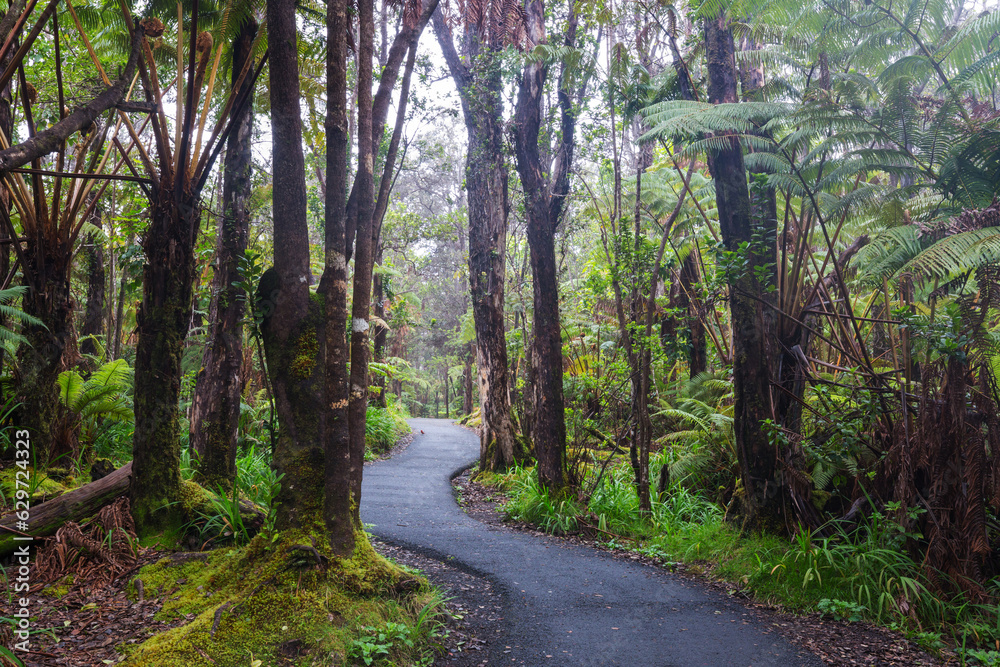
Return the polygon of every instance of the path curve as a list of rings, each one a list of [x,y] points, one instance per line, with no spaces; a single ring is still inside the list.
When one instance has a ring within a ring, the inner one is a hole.
[[[657,568],[613,558],[605,552],[551,538],[492,528],[467,516],[456,503],[450,482],[452,477],[478,459],[478,436],[445,420],[413,419],[414,440],[401,454],[365,468],[361,514],[371,533],[380,539],[425,554],[489,579],[503,596],[507,630],[491,648],[489,665],[675,667],[764,667],[822,667],[822,662],[810,654],[803,654],[776,633],[766,634],[745,608],[725,598]]]

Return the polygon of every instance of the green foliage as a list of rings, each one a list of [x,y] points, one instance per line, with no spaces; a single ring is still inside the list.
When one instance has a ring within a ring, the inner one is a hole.
[[[367,406],[365,429],[366,450],[375,455],[387,453],[402,436],[410,432],[410,428],[402,411],[401,405],[397,402],[391,402],[388,407],[384,409],[371,405]]]
[[[132,405],[128,393],[132,384],[132,370],[124,359],[118,359],[107,363],[96,370],[86,379],[78,371],[72,370],[61,372],[58,379],[60,402],[72,415],[78,424],[80,444],[85,448],[92,445],[104,423],[129,423],[133,421]]]
[[[28,288],[23,286],[16,286],[0,290],[0,322],[12,321],[21,324],[39,327],[44,327],[43,323],[38,319],[26,313],[16,306],[12,304],[26,293]],[[0,325],[0,354],[6,353],[13,357],[12,353],[16,346],[29,344],[27,339],[17,332],[5,326]]]

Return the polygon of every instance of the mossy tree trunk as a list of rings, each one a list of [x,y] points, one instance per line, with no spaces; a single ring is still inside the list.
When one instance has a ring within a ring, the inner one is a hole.
[[[326,120],[327,184],[325,203],[325,265],[321,286],[326,306],[326,351],[325,382],[327,416],[325,438],[325,518],[331,546],[337,554],[348,555],[354,550],[356,537],[351,487],[352,462],[349,431],[348,363],[350,356],[346,333],[348,320],[347,299],[348,285],[346,251],[346,196],[350,135],[347,101],[348,52],[346,42],[342,37],[350,28],[350,0],[328,0],[327,7],[327,116]]]
[[[50,225],[36,225],[34,235],[23,246],[22,282],[29,289],[23,298],[22,309],[42,322],[43,326],[26,325],[24,334],[29,344],[21,347],[18,352],[21,381],[17,394],[18,412],[17,423],[30,431],[36,466],[44,466],[54,458],[68,452],[54,450],[53,428],[57,421],[59,406],[57,381],[59,373],[76,361],[76,338],[72,328],[73,311],[70,287],[70,259],[69,242]]]
[[[306,216],[306,195],[302,137],[296,25],[294,0],[271,0],[266,4],[270,49],[270,95],[273,137],[273,185],[274,265],[262,277],[258,290],[258,306],[264,314],[262,332],[280,428],[274,450],[274,467],[284,477],[275,502],[277,512],[276,525],[279,530],[296,529],[324,533],[324,488],[326,469],[323,434],[325,425],[324,386],[325,330],[322,299],[310,296],[309,238]]]
[[[508,200],[508,171],[504,156],[503,106],[501,94],[500,47],[485,42],[486,26],[466,25],[463,39],[464,59],[460,59],[442,14],[438,11],[433,16],[435,32],[460,96],[468,138],[466,166],[466,188],[468,193],[470,286],[477,343],[477,360],[482,424],[481,428],[480,469],[497,471],[507,469],[520,458],[511,415],[504,313]]]
[[[243,331],[244,303],[240,289],[233,284],[240,280],[239,263],[247,247],[252,149],[252,103],[231,111],[230,122],[233,126],[228,141],[223,169],[223,212],[213,284],[214,295],[210,311],[210,340],[206,348],[192,403],[190,443],[198,458],[198,481],[208,488],[231,485],[236,475],[237,433],[242,392]],[[232,85],[237,86],[240,73],[252,56],[251,49],[259,26],[252,19],[243,25],[233,41]],[[248,95],[254,82],[247,76],[242,85]]]
[[[732,137],[723,149],[709,151],[708,160],[710,172],[714,180],[723,241],[728,252],[748,254],[745,271],[731,273],[728,278],[733,342],[734,414],[735,439],[744,491],[741,511],[746,527],[753,529],[774,529],[781,525],[782,499],[776,467],[776,453],[763,427],[764,420],[773,417],[769,341],[773,327],[773,311],[767,308],[768,284],[758,273],[758,267],[775,266],[774,241],[755,226],[741,144],[737,138]],[[710,103],[736,103],[738,99],[734,41],[727,17],[722,13],[705,21],[706,51],[709,81],[708,90]]]
[[[179,504],[180,483],[180,430],[178,404],[182,374],[181,358],[190,320],[195,267],[194,246],[202,215],[198,198],[185,189],[178,200],[176,189],[161,187],[154,191],[150,224],[143,240],[146,263],[143,270],[143,298],[137,316],[137,335],[134,396],[135,424],[133,444],[133,475],[130,487],[131,510],[140,534],[149,534],[179,529],[183,514]]]
[[[354,187],[358,197],[356,237],[354,245],[354,267],[350,340],[349,399],[348,413],[353,507],[356,523],[360,525],[360,504],[365,446],[365,424],[368,399],[371,326],[369,322],[373,269],[373,243],[375,199],[374,165],[376,143],[373,139],[372,90],[374,47],[374,3],[370,0],[359,0],[357,5],[359,40],[357,63],[358,147],[358,164]]]

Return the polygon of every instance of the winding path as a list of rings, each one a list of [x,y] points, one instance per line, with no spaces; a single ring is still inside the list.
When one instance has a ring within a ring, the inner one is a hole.
[[[489,579],[503,596],[507,627],[501,641],[491,648],[489,665],[670,667],[737,666],[822,667],[816,656],[801,653],[776,633],[766,634],[745,609],[721,595],[704,590],[656,568],[612,558],[604,552],[550,538],[491,528],[467,516],[456,503],[449,480],[477,459],[479,444],[476,435],[445,420],[413,419],[414,440],[399,456],[367,467],[364,476],[361,515],[373,534],[382,540],[420,552]]]

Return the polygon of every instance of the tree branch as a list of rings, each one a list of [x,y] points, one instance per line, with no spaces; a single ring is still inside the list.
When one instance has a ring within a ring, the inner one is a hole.
[[[139,61],[143,36],[141,30],[134,30],[132,37],[132,43],[128,62],[122,76],[107,89],[88,104],[78,109],[54,125],[24,142],[0,152],[0,172],[5,172],[28,163],[54,151],[75,132],[91,125],[100,114],[118,104],[123,98],[129,84],[135,73]]]

